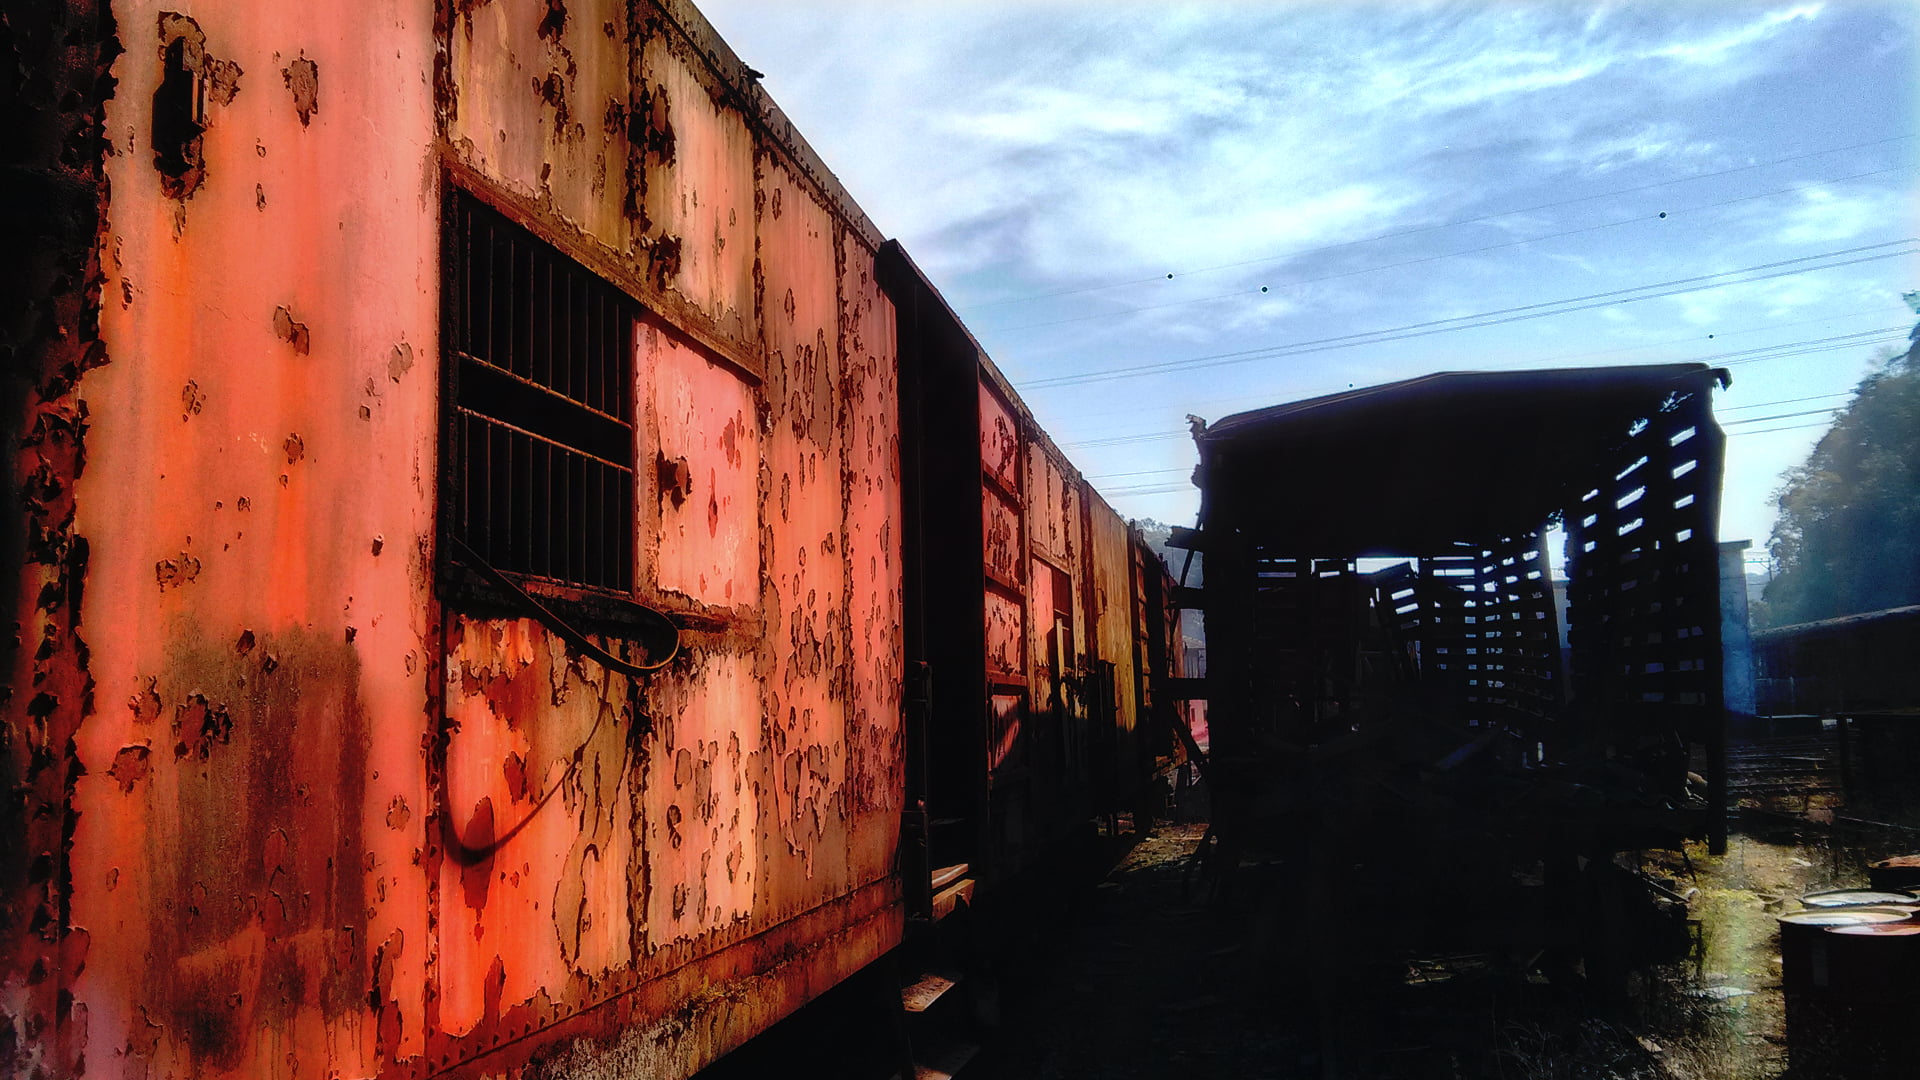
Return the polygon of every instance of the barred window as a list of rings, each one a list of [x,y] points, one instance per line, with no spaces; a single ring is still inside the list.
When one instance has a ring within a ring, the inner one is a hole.
[[[447,375],[449,385],[446,530],[495,568],[531,581],[625,594],[633,588],[635,477],[633,357],[637,304],[597,275],[468,193],[456,192],[449,207],[445,270]]]

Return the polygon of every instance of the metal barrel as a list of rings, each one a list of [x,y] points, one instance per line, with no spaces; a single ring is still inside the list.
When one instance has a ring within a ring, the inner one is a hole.
[[[1899,905],[1920,907],[1920,898],[1913,893],[1900,890],[1850,889],[1828,890],[1806,894],[1801,897],[1801,903],[1808,908],[1823,908]]]
[[[1899,997],[1874,991],[1895,985],[1889,975],[1901,962],[1894,953],[1913,956],[1912,948],[1920,945],[1920,925],[1911,906],[1817,906],[1779,916],[1782,982],[1790,1057],[1796,1075],[1814,1078],[1877,1075],[1889,1049],[1883,1040],[1901,1029],[1897,1022],[1889,1022]],[[1876,952],[1874,947],[1895,944],[1892,952]],[[1887,936],[1862,938],[1861,933]]]
[[[1832,981],[1829,944],[1822,937],[1828,929],[1836,927],[1902,923],[1911,920],[1914,913],[1910,908],[1894,906],[1811,907],[1778,916],[1782,967],[1782,988],[1788,995],[1826,992]]]
[[[1892,857],[1874,862],[1869,865],[1871,887],[1876,890],[1899,891],[1920,888],[1920,854]]]
[[[1920,999],[1920,921],[1910,919],[1904,921],[1831,926],[1824,930],[1830,965],[1830,990],[1835,996],[1861,1003],[1911,1003]]]

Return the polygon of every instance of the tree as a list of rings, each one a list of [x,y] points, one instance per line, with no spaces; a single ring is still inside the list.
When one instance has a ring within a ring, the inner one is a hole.
[[[1915,325],[1907,351],[1888,357],[1856,387],[1855,395],[1802,464],[1786,471],[1776,496],[1779,512],[1769,545],[1777,572],[1765,593],[1766,622],[1781,625],[1920,603],[1920,325]],[[1920,315],[1920,291],[1903,297]]]

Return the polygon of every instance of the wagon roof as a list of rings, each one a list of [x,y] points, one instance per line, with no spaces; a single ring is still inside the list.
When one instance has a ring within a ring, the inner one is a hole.
[[[1375,551],[1404,554],[1536,527],[1548,511],[1565,506],[1568,486],[1589,475],[1597,456],[1626,437],[1636,419],[1650,418],[1680,395],[1707,392],[1714,381],[1726,383],[1726,371],[1697,363],[1506,371],[1446,372],[1233,414],[1206,427],[1198,436],[1205,466],[1206,499],[1211,505],[1236,504],[1238,520],[1329,555]]]
[[[1703,363],[1666,364],[1495,371],[1444,372],[1237,413],[1207,426],[1203,440],[1256,438],[1324,427],[1354,428],[1370,424],[1399,427],[1411,419],[1427,418],[1444,423],[1467,419],[1458,410],[1506,418],[1547,412],[1564,417],[1598,414],[1611,418],[1626,410],[1646,407],[1649,400],[1716,370]]]

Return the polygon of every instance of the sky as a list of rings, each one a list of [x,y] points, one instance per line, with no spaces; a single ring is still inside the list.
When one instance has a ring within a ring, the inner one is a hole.
[[[900,239],[1082,472],[1123,516],[1191,525],[1198,503],[1186,415],[1206,418],[1434,372],[1706,360],[1733,374],[1715,408],[1729,435],[1721,538],[1753,540],[1761,561],[1781,472],[1804,458],[1836,406],[1916,322],[1900,294],[1920,288],[1919,4],[1906,3],[1367,4],[1363,3],[849,3],[838,0],[707,0],[699,5],[886,236]]]

